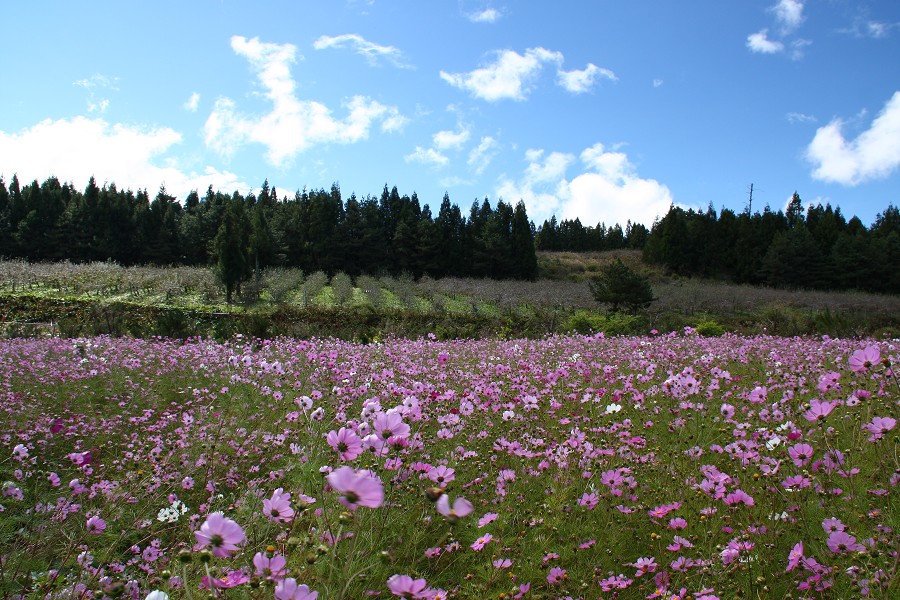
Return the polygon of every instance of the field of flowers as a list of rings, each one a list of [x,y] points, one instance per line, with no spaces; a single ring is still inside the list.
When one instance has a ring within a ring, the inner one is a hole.
[[[900,596],[898,414],[897,342],[734,336],[704,338],[690,330],[642,337],[577,336],[515,341],[391,340],[370,346],[339,341],[235,338],[231,341],[109,338],[0,340],[2,406],[7,423],[0,435],[0,595],[15,598],[195,598],[217,596],[288,599],[483,598],[895,598]]]

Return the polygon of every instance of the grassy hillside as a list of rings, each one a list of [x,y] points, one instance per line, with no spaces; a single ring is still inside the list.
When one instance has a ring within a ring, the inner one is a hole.
[[[225,337],[237,332],[261,335],[326,336],[370,340],[392,335],[414,337],[433,333],[440,337],[539,337],[548,333],[603,331],[611,335],[700,327],[701,333],[716,334],[724,330],[747,333],[897,336],[900,331],[900,301],[899,297],[847,292],[789,291],[670,277],[643,264],[637,251],[621,251],[613,253],[540,253],[541,279],[533,282],[451,278],[441,280],[362,276],[354,279],[341,272],[330,277],[321,272],[305,274],[297,270],[269,269],[257,280],[245,282],[236,304],[226,305],[224,291],[209,268],[122,267],[108,262],[79,265],[67,263],[31,264],[20,261],[0,261],[0,317],[5,335],[27,335],[44,332],[64,335],[115,334]],[[657,300],[641,315],[606,314],[591,297],[586,281],[616,257],[650,277]]]

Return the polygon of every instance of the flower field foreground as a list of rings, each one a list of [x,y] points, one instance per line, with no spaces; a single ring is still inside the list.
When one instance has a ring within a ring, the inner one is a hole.
[[[331,340],[234,340],[30,339],[0,341],[5,428],[0,439],[0,595],[35,598],[186,598],[219,596],[262,598],[695,598],[895,598],[900,596],[898,519],[898,380],[892,369],[900,355],[892,342],[760,337],[702,338],[688,331],[641,338],[553,337],[538,341],[400,341],[365,346]]]

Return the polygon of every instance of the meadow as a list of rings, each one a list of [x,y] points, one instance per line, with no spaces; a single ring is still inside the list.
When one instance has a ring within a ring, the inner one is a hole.
[[[437,340],[434,335],[364,344],[334,339],[172,339],[35,337],[0,340],[2,403],[7,422],[0,438],[0,596],[15,598],[346,598],[669,598],[896,598],[900,592],[898,414],[898,341],[756,335],[704,337],[690,328],[641,336],[553,335],[534,340]]]

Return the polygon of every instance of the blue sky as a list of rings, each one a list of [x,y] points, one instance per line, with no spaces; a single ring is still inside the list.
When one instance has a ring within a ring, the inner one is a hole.
[[[162,183],[181,200],[191,189],[256,190],[267,177],[283,197],[303,186],[326,189],[338,181],[345,196],[379,195],[385,183],[437,209],[445,191],[466,212],[475,199],[525,200],[529,215],[538,225],[552,214],[589,224],[634,221],[649,225],[673,203],[687,207],[744,210],[754,183],[753,208],[782,208],[796,189],[806,203],[829,202],[868,224],[890,203],[900,204],[900,3],[895,0],[611,0],[532,2],[337,0],[317,2],[293,1],[91,2],[87,1],[5,3],[4,33],[0,38],[0,175],[29,181],[54,175],[82,189],[91,175],[122,188],[157,190]]]

